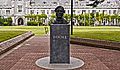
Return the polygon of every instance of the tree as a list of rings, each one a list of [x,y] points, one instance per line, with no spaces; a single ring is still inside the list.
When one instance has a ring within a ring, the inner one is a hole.
[[[100,13],[99,16],[99,22],[101,23],[102,22],[104,17],[104,13]]]
[[[120,24],[120,16],[118,16],[118,21]]]
[[[48,24],[49,24],[49,25],[53,23],[55,18],[56,18],[55,14],[52,14],[50,17]]]
[[[29,15],[25,15],[25,19],[26,18],[33,22],[34,21],[36,23],[38,23],[38,26],[43,24],[46,19],[47,19],[47,15],[45,14],[36,14],[38,15],[32,14],[27,14]]]
[[[99,21],[100,19],[100,17],[98,16],[100,16],[98,11],[96,14],[96,20]]]
[[[45,14],[41,14],[42,23],[44,24],[46,19],[47,19],[47,15]]]
[[[2,17],[0,15],[0,25],[3,25],[4,21]]]
[[[90,13],[89,15],[90,15],[89,19],[90,17],[90,23],[89,21],[90,25],[94,25],[94,22],[95,18],[94,13]]]
[[[115,26],[114,21],[116,19],[117,15],[113,14],[115,15],[111,15],[111,21],[113,22],[113,26],[114,24]]]
[[[70,22],[71,16],[70,14],[64,14],[64,19],[65,17],[66,21]]]
[[[50,17],[53,19],[55,19],[56,18],[55,14],[52,14]]]
[[[83,25],[84,24],[83,20],[84,16],[83,14],[80,14],[76,16],[77,22],[78,20],[79,25]]]
[[[12,25],[12,19],[13,18],[9,17],[8,16],[7,21],[9,24],[10,25]]]

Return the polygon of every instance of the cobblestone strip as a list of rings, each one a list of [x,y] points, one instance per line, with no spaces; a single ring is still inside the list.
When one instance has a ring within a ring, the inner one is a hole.
[[[14,38],[8,40],[0,43],[0,55],[5,52],[13,48],[14,48],[15,45],[17,45],[21,42],[22,42],[28,38],[34,35],[33,33],[29,31],[30,32],[27,32]]]

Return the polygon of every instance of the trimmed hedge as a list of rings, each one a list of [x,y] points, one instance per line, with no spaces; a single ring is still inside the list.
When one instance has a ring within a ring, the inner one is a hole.
[[[5,26],[9,26],[11,24],[7,22],[4,22],[3,25]]]
[[[38,21],[39,22],[32,21],[28,21],[27,24],[29,26],[37,26],[40,25],[38,26],[42,25],[42,22]]]
[[[39,24],[37,22],[33,21],[28,21],[27,24],[29,26],[37,26]]]

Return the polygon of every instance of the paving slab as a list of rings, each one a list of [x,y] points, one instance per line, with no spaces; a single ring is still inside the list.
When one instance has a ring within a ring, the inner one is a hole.
[[[49,38],[47,37],[40,37],[34,36],[34,37],[30,39],[30,40],[26,42],[18,48],[6,56],[4,58],[0,59],[0,70],[48,70],[43,68],[37,67],[37,65],[35,65],[35,61],[40,58],[49,56]],[[71,44],[71,56],[74,57],[81,59],[85,61],[85,65],[83,67],[76,69],[73,70],[120,70],[120,51],[115,50],[111,50],[107,49],[99,48],[92,47],[79,45]]]
[[[25,56],[21,58],[10,70],[17,70],[15,69],[20,70],[24,69],[29,70],[29,69],[36,70],[40,70],[44,68],[39,68],[39,67],[35,65],[36,60],[40,58],[48,56],[48,54],[46,53],[27,53],[29,54],[23,55]],[[76,53],[78,54],[74,53],[76,54],[73,53],[72,56],[75,57],[76,57],[83,60],[85,63],[86,64],[82,67],[77,69],[82,70],[109,70],[109,68],[96,57],[92,54],[90,53]]]

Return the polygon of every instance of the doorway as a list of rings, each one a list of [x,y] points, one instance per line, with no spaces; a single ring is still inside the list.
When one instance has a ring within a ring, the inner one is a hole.
[[[22,18],[19,18],[18,21],[18,25],[23,25],[24,23]]]

